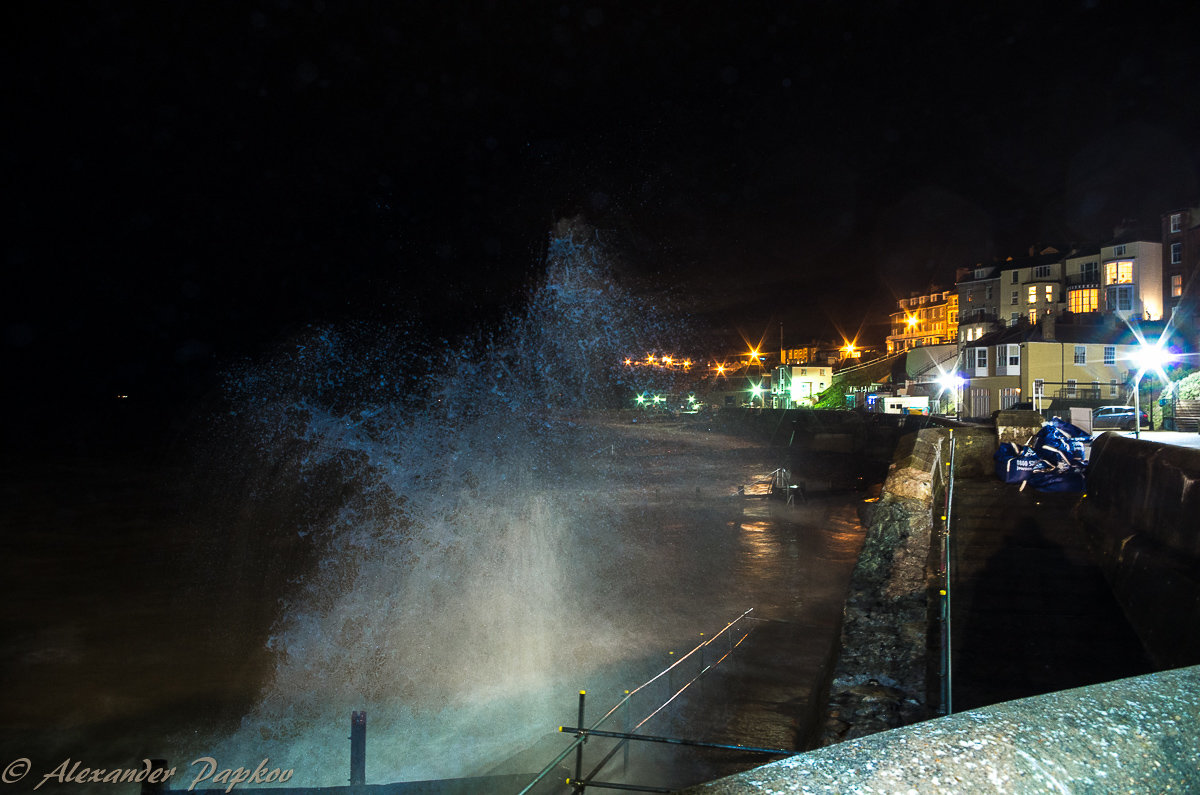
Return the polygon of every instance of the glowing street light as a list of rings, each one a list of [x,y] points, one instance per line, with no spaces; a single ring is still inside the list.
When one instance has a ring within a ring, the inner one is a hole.
[[[939,377],[938,382],[941,387],[941,392],[950,391],[955,403],[955,420],[960,419],[960,390],[966,380],[956,372],[944,373]]]
[[[1164,348],[1165,340],[1165,335],[1152,344],[1147,344],[1144,340],[1140,341],[1131,358],[1137,368],[1134,380],[1134,438],[1140,438],[1140,383],[1147,370],[1155,371],[1164,381],[1168,380],[1163,367],[1175,358],[1169,351]]]

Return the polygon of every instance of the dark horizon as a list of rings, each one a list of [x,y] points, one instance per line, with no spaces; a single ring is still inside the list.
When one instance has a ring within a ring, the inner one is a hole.
[[[1101,243],[1126,218],[1154,225],[1160,212],[1200,201],[1200,62],[1190,6],[1166,3],[1136,8],[1100,1],[991,10],[821,3],[777,11],[761,8],[698,16],[664,5],[465,10],[461,7],[373,9],[278,3],[202,11],[178,4],[140,8],[100,3],[66,13],[30,3],[5,8],[10,30],[19,30],[5,162],[15,206],[4,248],[9,281],[4,358],[29,393],[139,391],[192,399],[234,358],[266,352],[308,325],[359,321],[415,323],[434,336],[453,336],[516,311],[538,273],[553,224],[577,215],[602,232],[620,283],[682,309],[695,327],[737,348],[740,335],[774,341],[780,323],[795,342],[884,323],[895,298],[937,283],[951,288],[955,268],[1022,254],[1031,246]]]

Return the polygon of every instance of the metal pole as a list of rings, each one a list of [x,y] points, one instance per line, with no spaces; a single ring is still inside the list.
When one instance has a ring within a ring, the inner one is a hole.
[[[624,724],[626,733],[630,733],[632,729],[631,700],[629,691],[625,691],[626,698],[624,714]],[[629,744],[625,743],[623,751],[623,775],[627,776],[628,772],[630,748]]]
[[[670,794],[673,790],[661,787],[655,787],[647,785],[632,785],[610,782],[605,782],[590,780],[583,783],[584,785],[599,788],[639,792],[662,793]]]
[[[1135,410],[1134,421],[1134,439],[1140,439],[1140,381],[1143,375],[1140,370],[1134,380],[1134,406]]]
[[[770,755],[792,756],[798,753],[794,750],[714,743],[659,736],[624,733],[577,727],[560,727],[560,731],[566,733],[580,733],[586,736],[590,735],[609,738],[632,740],[640,740],[652,742],[697,747],[742,751]]]
[[[351,745],[350,754],[350,786],[365,785],[365,754],[366,732],[366,711],[353,711],[352,716],[350,741]]]
[[[946,714],[953,714],[952,696],[952,552],[951,518],[953,501],[956,439],[951,428],[950,436],[946,515],[944,552],[945,582],[945,597],[944,601],[945,619],[944,623],[945,631],[944,668],[945,668],[944,693],[943,701]]]
[[[163,759],[153,759],[148,761],[150,762],[150,770],[151,774],[158,772],[154,782],[149,781],[149,776],[142,783],[140,791],[141,795],[157,795],[166,791],[167,787],[166,782],[161,779],[161,775],[166,772],[168,764],[167,760]]]
[[[582,763],[583,745],[581,742],[576,748],[576,761],[574,782],[574,791],[578,793],[584,792],[585,786],[580,783],[582,776]],[[578,722],[581,727],[585,724],[584,717],[586,690],[579,690],[578,718]]]

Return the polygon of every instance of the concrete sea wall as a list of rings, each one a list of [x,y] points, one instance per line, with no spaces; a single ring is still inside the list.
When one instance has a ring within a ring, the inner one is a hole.
[[[1001,792],[1138,792],[1179,793],[1200,792],[1200,667],[1192,667],[1012,701],[876,734],[791,757],[684,791],[690,795],[748,795],[790,792],[818,793]]]

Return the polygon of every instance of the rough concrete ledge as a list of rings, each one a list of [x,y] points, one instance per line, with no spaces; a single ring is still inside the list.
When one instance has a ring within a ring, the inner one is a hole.
[[[962,793],[1025,792],[1200,792],[1200,666],[1196,666],[1018,700],[872,735],[796,756],[684,791],[712,795],[740,795],[748,793],[920,793],[942,791]]]

